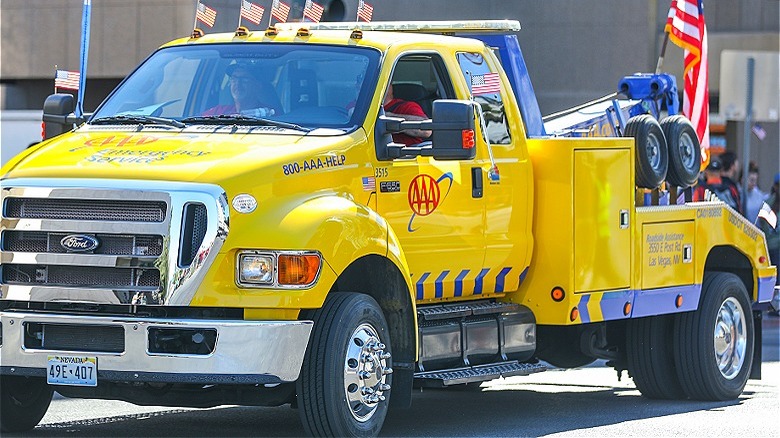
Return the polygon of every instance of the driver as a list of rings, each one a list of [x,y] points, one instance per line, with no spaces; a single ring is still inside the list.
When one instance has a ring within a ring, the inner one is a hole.
[[[227,115],[242,114],[263,117],[281,113],[280,104],[271,86],[257,77],[255,71],[246,64],[238,63],[230,65],[227,69],[230,91],[233,100],[233,104],[215,106],[205,111],[202,115],[206,116],[213,115]]]

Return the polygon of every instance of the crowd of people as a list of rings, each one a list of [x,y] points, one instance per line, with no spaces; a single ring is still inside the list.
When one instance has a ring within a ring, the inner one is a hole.
[[[771,264],[780,265],[780,223],[777,223],[777,218],[780,213],[780,172],[776,173],[773,179],[773,184],[769,191],[765,192],[758,186],[759,169],[756,163],[751,161],[748,167],[748,174],[745,181],[746,191],[742,190],[739,161],[733,152],[728,151],[716,157],[713,157],[702,175],[698,184],[694,190],[693,201],[710,200],[713,195],[726,203],[752,223],[756,224],[765,233]],[[771,212],[762,211],[766,202]],[[774,221],[770,218],[774,212]]]

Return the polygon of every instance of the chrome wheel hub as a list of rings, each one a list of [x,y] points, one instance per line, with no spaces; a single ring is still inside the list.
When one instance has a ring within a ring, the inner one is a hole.
[[[714,347],[715,359],[721,374],[727,379],[733,379],[739,374],[744,363],[747,347],[747,333],[745,315],[739,302],[734,297],[729,297],[721,305],[717,315],[714,330]]]
[[[386,400],[385,393],[390,390],[390,385],[386,383],[387,375],[391,374],[392,370],[387,364],[391,356],[389,352],[385,352],[386,347],[381,341],[375,328],[369,324],[363,324],[356,328],[350,338],[344,365],[344,387],[347,401],[353,416],[357,421],[364,422],[370,419],[375,412],[378,404]]]

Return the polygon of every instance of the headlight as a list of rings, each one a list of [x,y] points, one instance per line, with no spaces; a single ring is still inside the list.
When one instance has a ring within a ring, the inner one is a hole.
[[[274,268],[275,264],[273,255],[267,254],[241,254],[239,258],[239,284],[273,285],[274,281]]]
[[[317,280],[322,266],[322,258],[319,252],[311,251],[245,251],[239,253],[236,272],[237,276],[236,281],[239,286],[250,287],[263,287],[297,289],[303,289],[311,287]]]

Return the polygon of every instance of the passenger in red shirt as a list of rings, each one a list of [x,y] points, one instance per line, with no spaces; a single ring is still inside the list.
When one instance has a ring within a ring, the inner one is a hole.
[[[383,106],[387,116],[392,117],[399,117],[409,121],[428,120],[429,118],[418,103],[395,98],[393,94],[393,86],[392,82],[388,87]],[[413,129],[409,129],[392,135],[394,143],[401,143],[408,146],[424,142],[431,136],[432,131],[428,130]]]

